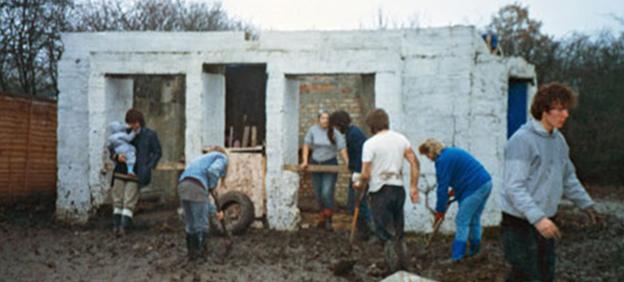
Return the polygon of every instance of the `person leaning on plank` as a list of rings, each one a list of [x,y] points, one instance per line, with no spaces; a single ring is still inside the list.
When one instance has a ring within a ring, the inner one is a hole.
[[[301,169],[305,170],[309,164],[318,165],[338,165],[337,155],[340,154],[344,162],[348,165],[348,159],[345,140],[345,136],[329,125],[329,112],[321,111],[318,116],[318,123],[309,128],[304,138],[304,142]],[[334,197],[337,178],[337,173],[329,172],[317,172],[312,174],[312,182],[320,210],[319,214],[318,227],[329,231],[333,231],[332,224],[332,218],[335,207],[335,201]],[[311,160],[308,159],[310,151],[312,149]]]
[[[555,270],[555,239],[562,237],[559,229],[551,219],[556,213],[562,198],[566,198],[585,211],[593,224],[600,220],[593,209],[593,201],[577,178],[574,166],[569,156],[569,148],[560,130],[569,116],[569,109],[575,105],[576,99],[575,94],[567,86],[557,83],[552,83],[541,87],[533,99],[530,111],[533,118],[512,135],[505,147],[504,166],[504,180],[500,195],[502,214],[502,231],[504,254],[511,267],[507,281],[553,281]]]

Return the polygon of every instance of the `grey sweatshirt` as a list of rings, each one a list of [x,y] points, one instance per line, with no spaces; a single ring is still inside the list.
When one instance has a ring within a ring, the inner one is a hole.
[[[577,207],[586,208],[593,204],[592,200],[578,179],[576,175],[574,166],[569,157],[569,148],[563,135],[555,129],[552,133],[548,133],[539,121],[531,119],[512,136],[505,147],[504,180],[500,195],[500,202],[502,211],[511,215],[526,219],[533,225],[545,217],[551,217],[555,215],[559,204],[562,198],[570,199]]]
[[[327,135],[327,129],[322,128],[320,125],[316,124],[309,128],[304,138],[304,144],[309,145],[312,150],[312,160],[319,162],[323,162],[337,157],[337,153],[341,150],[346,148],[345,136],[337,130],[333,128],[336,144],[332,144],[329,139]]]

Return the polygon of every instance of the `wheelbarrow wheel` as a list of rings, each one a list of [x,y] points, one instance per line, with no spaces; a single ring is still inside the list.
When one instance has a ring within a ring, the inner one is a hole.
[[[220,210],[224,211],[225,216],[226,228],[233,234],[238,235],[244,233],[255,219],[254,206],[250,198],[244,193],[237,191],[230,191],[218,197],[219,198]],[[219,223],[211,217],[211,230],[214,230],[218,234],[223,235],[224,231]]]

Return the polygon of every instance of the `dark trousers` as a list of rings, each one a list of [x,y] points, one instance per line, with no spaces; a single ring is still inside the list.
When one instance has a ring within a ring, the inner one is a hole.
[[[379,191],[369,194],[370,207],[372,211],[372,215],[377,236],[384,241],[394,241],[403,239],[404,233],[404,206],[406,194],[404,189],[402,186],[384,185]]]
[[[503,213],[502,228],[502,234],[504,253],[506,261],[511,265],[511,270],[508,275],[507,281],[553,281],[555,270],[555,240],[545,238],[539,233],[535,227],[526,220]]]

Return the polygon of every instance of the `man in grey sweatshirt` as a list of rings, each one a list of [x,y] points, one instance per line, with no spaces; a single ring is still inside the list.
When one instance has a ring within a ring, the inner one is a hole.
[[[570,199],[577,207],[585,210],[592,223],[596,223],[597,217],[592,207],[594,203],[576,176],[574,165],[569,158],[569,148],[564,137],[559,130],[564,124],[569,115],[569,109],[575,105],[575,94],[563,84],[553,83],[541,87],[532,102],[531,111],[533,118],[514,133],[505,147],[504,180],[500,196],[500,202],[503,213],[502,233],[505,258],[512,267],[507,281],[554,281],[555,259],[555,242],[561,235],[557,227],[551,219],[557,212],[558,206],[562,198]]]

